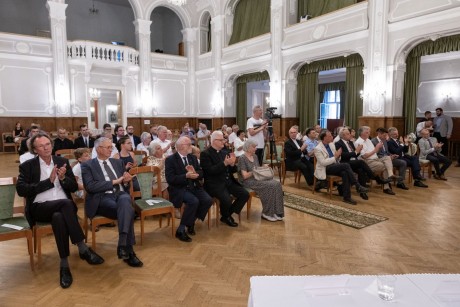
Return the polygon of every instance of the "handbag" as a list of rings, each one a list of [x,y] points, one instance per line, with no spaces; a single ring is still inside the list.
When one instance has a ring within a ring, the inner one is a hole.
[[[266,166],[264,167],[254,167],[253,171],[252,172],[255,179],[259,181],[268,180],[269,180],[273,179],[274,175],[273,169],[267,166]]]

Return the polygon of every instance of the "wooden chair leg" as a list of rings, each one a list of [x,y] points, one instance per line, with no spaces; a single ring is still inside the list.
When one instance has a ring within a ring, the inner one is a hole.
[[[252,195],[250,195],[248,200],[247,203],[247,220],[249,220],[250,211],[252,202]]]
[[[174,207],[172,207],[171,210],[170,214],[171,216],[171,232],[173,238],[175,235],[175,220],[174,211]]]
[[[91,225],[92,239],[92,248],[95,252],[96,248],[96,227],[97,227],[93,221],[92,221]]]
[[[30,261],[31,270],[34,271],[34,256],[32,244],[32,231],[28,231],[26,234],[27,244]]]
[[[144,221],[145,217],[141,212],[140,218],[141,234],[141,241],[140,245],[142,246],[143,245],[144,233]],[[161,216],[160,218],[160,229],[161,227]]]

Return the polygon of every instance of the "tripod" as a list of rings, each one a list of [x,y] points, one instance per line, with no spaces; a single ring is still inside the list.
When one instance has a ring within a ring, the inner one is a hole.
[[[267,139],[269,151],[270,161],[270,166],[273,170],[274,165],[273,160],[275,160],[278,167],[278,172],[280,183],[281,181],[281,162],[279,162],[278,157],[278,153],[276,148],[275,137],[273,132],[273,128],[272,121],[270,118],[268,121],[268,130],[267,128],[268,133],[268,137]]]

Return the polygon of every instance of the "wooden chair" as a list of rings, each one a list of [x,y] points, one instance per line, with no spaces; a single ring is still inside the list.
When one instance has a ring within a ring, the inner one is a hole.
[[[60,149],[55,152],[55,156],[56,155],[67,158],[68,159],[75,159],[75,156],[73,155],[74,149]]]
[[[332,193],[334,185],[334,183],[340,183],[342,182],[342,178],[338,176],[332,175],[327,175],[326,178],[328,185],[327,189],[331,200],[332,198]],[[317,179],[314,175],[314,181],[313,183],[312,194],[316,193],[315,192],[315,190]],[[314,169],[316,170],[317,159],[314,156]]]
[[[13,147],[14,148],[14,152],[17,153],[17,145],[14,141],[14,138],[12,133],[8,132],[4,132],[3,134],[2,132],[2,140],[3,148],[3,152],[7,152],[6,151],[5,149],[9,147]],[[6,139],[8,138],[6,137],[11,137],[13,140],[12,142],[8,142]]]
[[[156,182],[161,183],[161,171],[159,167],[155,166],[143,166],[141,167],[134,167],[129,172],[131,175],[136,176],[140,186],[140,191],[134,191],[132,183],[130,186],[130,193],[135,210],[140,215],[141,231],[141,245],[143,244],[144,230],[144,223],[145,217],[149,216],[160,215],[160,219],[159,221],[161,229],[162,220],[161,215],[166,214],[170,214],[171,221],[171,233],[174,238],[174,207],[172,203],[161,197],[162,193],[160,184],[157,184],[155,190],[152,186],[153,177],[156,176]]]
[[[420,167],[421,167],[422,176],[425,177],[425,172],[426,170],[428,174],[428,178],[430,178],[431,180],[433,169],[432,163],[428,160],[419,158]],[[420,148],[417,144],[417,156],[420,157]]]
[[[27,245],[31,270],[34,271],[34,263],[32,245],[32,231],[27,221],[24,216],[13,217],[14,207],[14,201],[16,189],[16,185],[17,177],[11,177],[7,178],[0,178],[0,225],[8,224],[23,228],[19,230],[3,226],[0,226],[0,241],[6,241],[21,238],[27,238]],[[12,255],[14,258],[16,255]]]
[[[142,150],[134,150],[133,152],[135,156],[136,162],[138,166],[143,166],[145,165],[144,160],[147,156],[146,152]]]
[[[408,171],[408,184],[411,184],[412,182],[412,169],[411,167],[407,167],[406,172],[407,173]],[[403,175],[399,173],[399,168],[395,167],[393,167],[393,173],[395,174],[399,174],[397,175],[401,176]],[[393,184],[397,183],[396,182],[396,180],[393,180]]]
[[[91,227],[92,240],[91,245],[92,243],[92,249],[96,251],[96,232],[100,229],[98,229],[100,225],[112,223],[116,222],[116,220],[112,219],[102,216],[97,215],[90,219],[86,214],[86,212],[85,211],[84,218],[84,224],[83,226],[85,234],[85,242],[87,242],[88,234],[88,228]],[[90,223],[87,222],[89,221]]]
[[[294,176],[295,182],[296,183],[300,184],[301,176],[301,172],[299,169],[295,170],[289,170],[286,168],[285,159],[284,147],[283,145],[282,156],[282,184],[284,185],[285,180],[286,176],[286,172],[294,172]]]
[[[53,234],[53,232],[51,223],[41,222],[36,222],[36,223],[33,227],[34,247],[34,253],[37,253],[39,263],[41,260],[41,238],[46,235]]]

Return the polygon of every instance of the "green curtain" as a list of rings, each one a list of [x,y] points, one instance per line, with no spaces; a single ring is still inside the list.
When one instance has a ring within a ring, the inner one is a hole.
[[[247,82],[255,82],[265,80],[270,80],[269,73],[265,71],[261,72],[246,74],[241,76],[237,78],[236,83],[236,91],[237,89],[236,98],[236,123],[242,130],[246,130],[247,118]]]
[[[299,119],[299,127],[302,132],[308,127],[318,124],[319,104],[319,98],[320,96],[318,88],[318,72],[312,72],[307,74],[302,74],[298,76],[297,85],[297,116]]]
[[[452,36],[444,37],[440,38],[435,41],[428,41],[421,43],[412,49],[406,60],[405,86],[404,89],[404,108],[403,108],[405,120],[405,132],[415,131],[416,123],[417,91],[418,92],[420,69],[420,60],[422,56],[439,53],[443,53],[455,51],[460,51],[460,35],[454,35]]]
[[[240,0],[237,5],[235,10],[233,24],[233,31],[228,45],[230,45],[270,32],[270,18],[271,13],[270,4],[270,0]]]
[[[363,114],[363,101],[360,97],[360,92],[363,88],[364,82],[363,66],[347,67],[346,72],[346,89],[344,111],[344,122],[346,125],[356,129],[358,128],[359,121],[358,117]]]
[[[298,0],[298,20],[300,20],[300,16],[309,15],[313,18],[338,10],[351,5],[356,4],[359,0]]]

